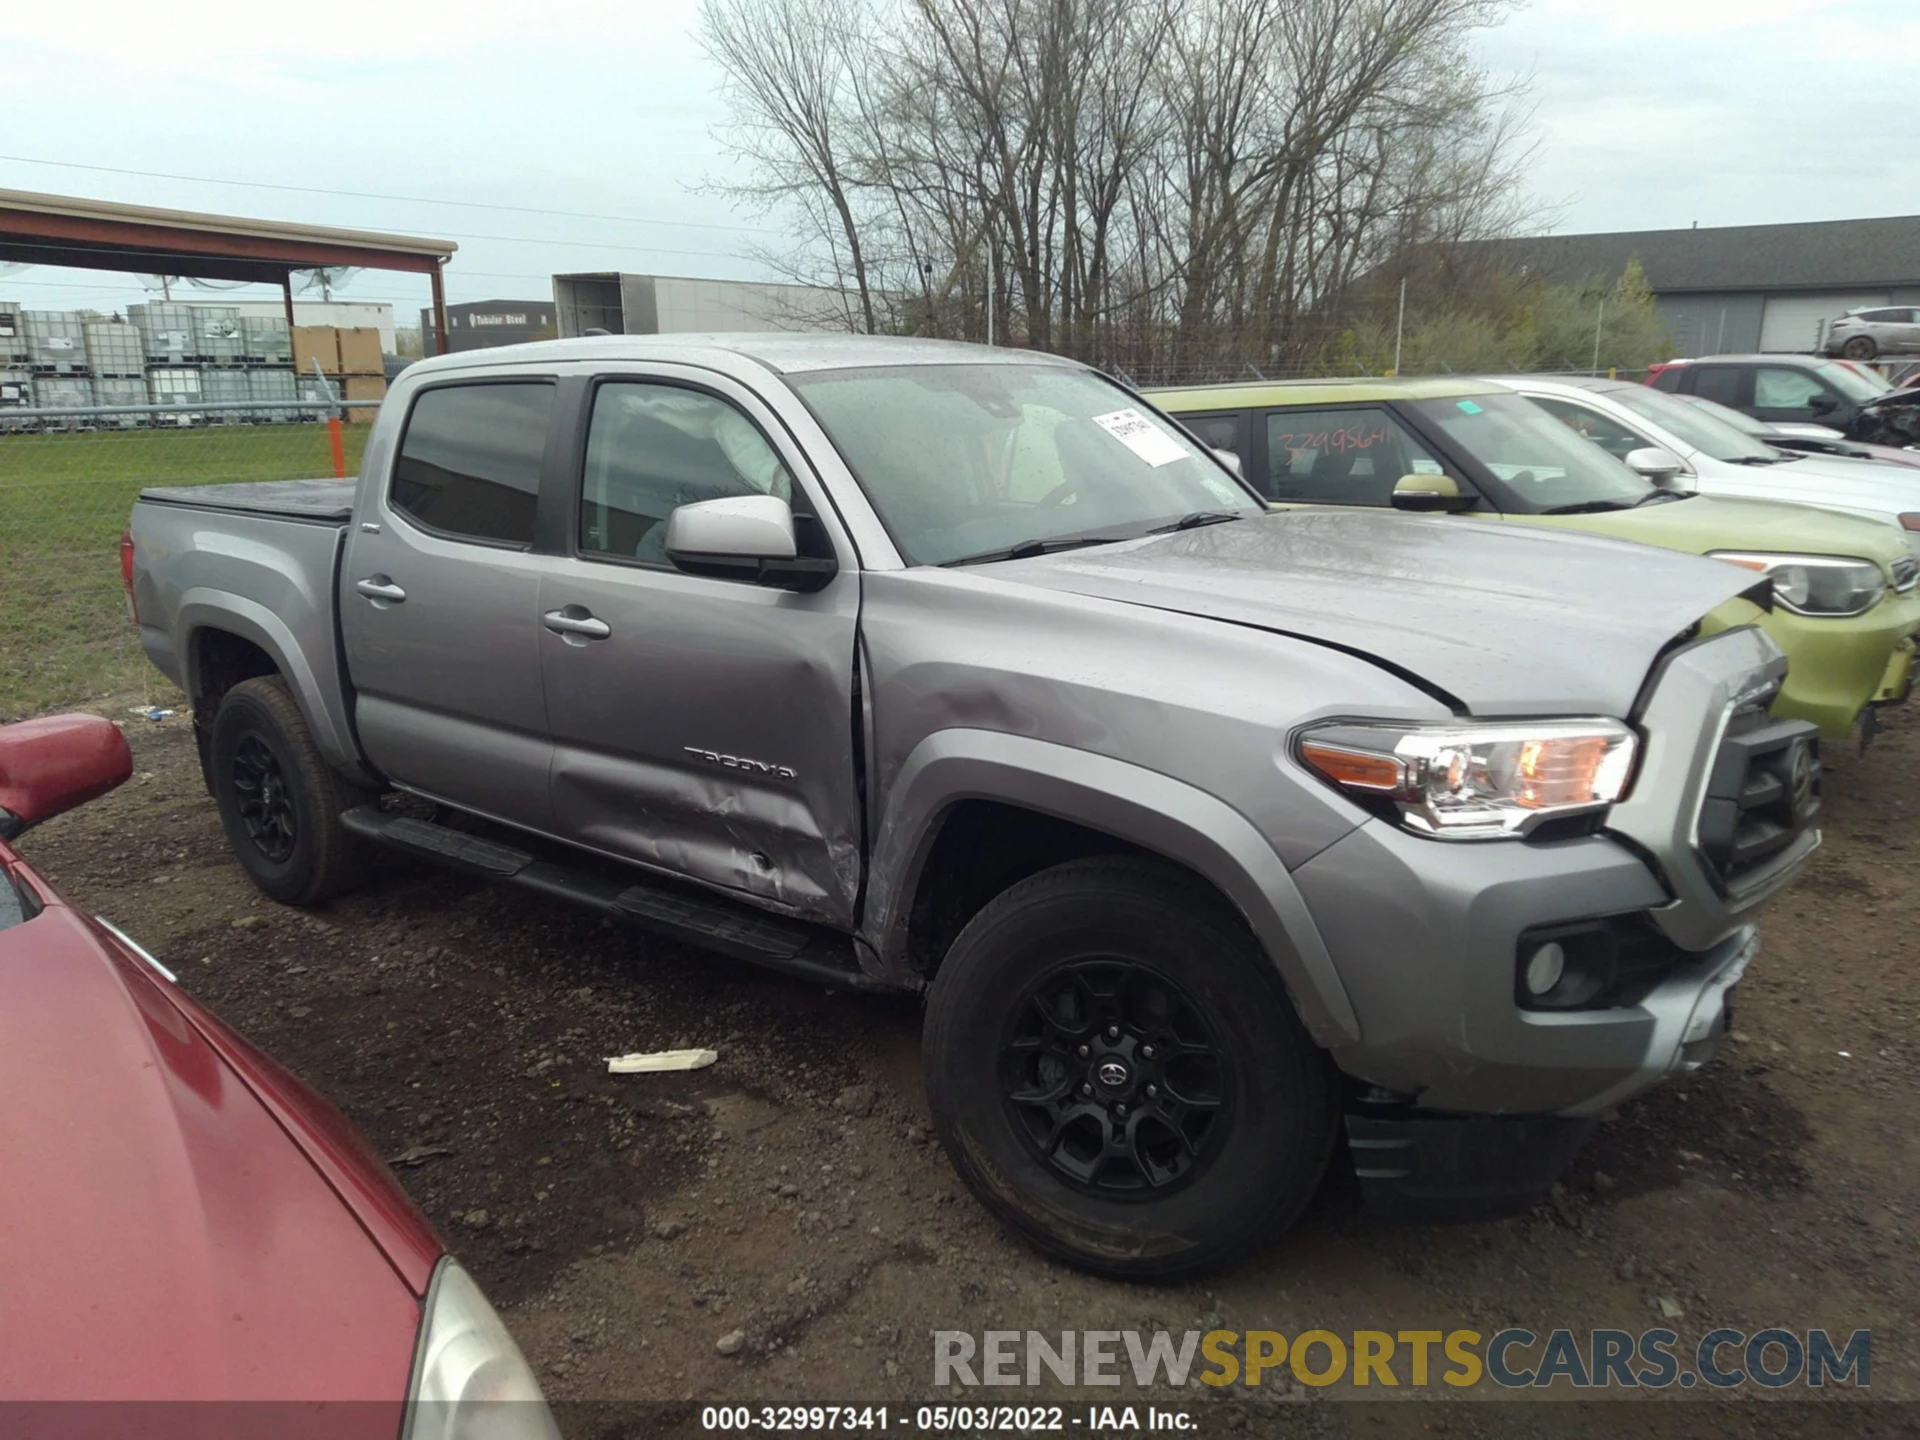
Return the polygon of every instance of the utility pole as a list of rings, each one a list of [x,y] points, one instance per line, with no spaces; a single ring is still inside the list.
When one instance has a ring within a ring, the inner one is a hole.
[[[1599,360],[1601,348],[1604,320],[1605,298],[1604,294],[1600,297],[1591,373],[1597,377],[1599,371]]]
[[[995,343],[995,309],[996,291],[994,247],[989,239],[987,254],[986,342],[991,348]]]
[[[1407,282],[1403,275],[1399,289],[1399,300],[1394,359],[1392,373],[1396,378],[1400,374],[1406,291]]]

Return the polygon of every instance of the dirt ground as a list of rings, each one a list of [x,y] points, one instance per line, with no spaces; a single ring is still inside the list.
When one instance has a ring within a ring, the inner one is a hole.
[[[78,904],[114,920],[176,970],[187,989],[333,1099],[368,1135],[499,1307],[554,1400],[682,1402],[646,1413],[686,1423],[712,1402],[919,1404],[933,1400],[931,1330],[1324,1329],[1676,1328],[1683,1346],[1713,1327],[1873,1330],[1871,1391],[1827,1394],[1828,1405],[1779,1405],[1807,1391],[1667,1392],[1600,1412],[1548,1404],[1565,1386],[1524,1396],[1432,1386],[1395,1405],[1361,1404],[1354,1388],[1160,1392],[1216,1433],[1429,1434],[1809,1433],[1914,1433],[1920,1408],[1866,1400],[1920,1401],[1913,1326],[1920,1309],[1915,910],[1920,711],[1897,715],[1869,755],[1828,747],[1826,842],[1806,878],[1771,910],[1763,954],[1741,988],[1733,1037],[1716,1064],[1610,1115],[1556,1197],[1529,1217],[1479,1226],[1385,1226],[1361,1215],[1353,1182],[1335,1175],[1299,1227],[1204,1283],[1151,1288],[1096,1281],[1044,1261],[1000,1231],[966,1195],[925,1126],[915,1003],[840,994],[641,936],[537,899],[393,860],[366,890],[307,914],[262,900],[229,856],[183,720],[137,721],[118,709],[137,754],[136,777],[119,791],[28,836],[20,848]],[[720,1062],[693,1074],[609,1076],[604,1056],[691,1044],[716,1048]],[[561,1407],[570,1433],[591,1433],[616,1411]],[[978,1391],[967,1400],[1031,1401],[1034,1392]]]

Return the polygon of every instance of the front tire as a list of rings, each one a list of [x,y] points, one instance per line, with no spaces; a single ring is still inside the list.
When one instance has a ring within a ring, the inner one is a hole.
[[[1844,343],[1841,354],[1846,358],[1858,361],[1870,361],[1878,356],[1878,343],[1870,336],[1861,335],[1850,338]]]
[[[232,687],[221,700],[210,732],[209,761],[213,790],[229,843],[252,880],[269,898],[291,905],[311,905],[354,887],[364,877],[364,846],[340,825],[340,815],[369,796],[335,772],[319,754],[302,714],[278,676],[250,679]]]
[[[925,1079],[936,1129],[956,1169],[987,1209],[1042,1250],[1078,1267],[1119,1278],[1164,1279],[1219,1264],[1293,1222],[1318,1186],[1335,1139],[1336,1093],[1330,1063],[1310,1040],[1265,955],[1236,915],[1197,881],[1156,862],[1105,857],[1065,863],[1014,885],[983,908],[958,936],[933,983],[925,1030]]]

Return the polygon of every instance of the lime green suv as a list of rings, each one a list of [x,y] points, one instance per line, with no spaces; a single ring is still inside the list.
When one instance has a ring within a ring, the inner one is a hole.
[[[1451,513],[1578,529],[1717,558],[1772,577],[1774,606],[1760,623],[1790,657],[1790,671],[1775,712],[1815,722],[1828,737],[1845,738],[1873,706],[1904,701],[1920,616],[1920,565],[1896,527],[1795,504],[1707,497],[1653,485],[1519,394],[1486,382],[1444,379],[1303,381],[1148,392],[1151,399],[1215,449],[1236,454],[1244,474],[1274,505],[1369,506]],[[1740,603],[1715,612],[1706,628],[1735,625],[1748,608]]]

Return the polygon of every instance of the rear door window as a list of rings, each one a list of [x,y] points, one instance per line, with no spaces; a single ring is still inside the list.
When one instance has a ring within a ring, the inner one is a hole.
[[[1253,478],[1269,499],[1284,502],[1389,507],[1395,483],[1406,474],[1443,474],[1445,468],[1384,408],[1375,406],[1332,409],[1285,408],[1266,413],[1267,476]]]
[[[1688,367],[1694,383],[1689,387],[1691,393],[1736,408],[1744,408],[1747,402],[1743,393],[1745,372],[1737,367],[1722,365]]]
[[[392,473],[388,499],[391,507],[424,529],[453,538],[520,547],[530,547],[553,392],[551,384],[536,381],[458,385],[424,391],[415,401]]]

